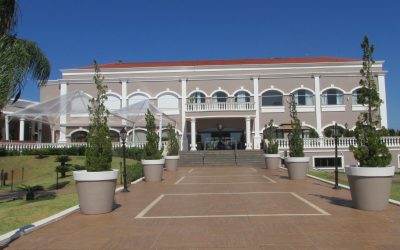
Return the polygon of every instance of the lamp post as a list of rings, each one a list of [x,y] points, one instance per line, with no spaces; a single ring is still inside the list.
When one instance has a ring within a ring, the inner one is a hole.
[[[340,189],[338,181],[338,139],[339,131],[337,125],[337,123],[335,123],[333,131],[334,140],[335,148],[335,184],[333,188],[334,189]]]
[[[123,171],[124,171],[123,175],[124,183],[124,187],[122,191],[123,192],[129,192],[127,185],[127,180],[126,163],[126,153],[125,155],[126,147],[125,145],[127,136],[127,130],[126,132],[125,128],[122,128],[120,132],[120,137],[122,141],[123,155]]]

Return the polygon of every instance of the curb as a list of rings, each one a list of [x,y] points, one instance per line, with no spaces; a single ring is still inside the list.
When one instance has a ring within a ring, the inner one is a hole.
[[[0,235],[0,249],[1,249],[7,245],[7,244],[23,235],[34,231],[59,220],[79,210],[79,205],[75,205],[58,213],[43,219],[17,229],[13,230],[2,235]],[[137,184],[137,183],[141,182],[144,178],[145,177],[142,177],[132,182],[131,181],[131,185]],[[124,187],[120,187],[116,188],[115,192],[117,192],[121,191]]]

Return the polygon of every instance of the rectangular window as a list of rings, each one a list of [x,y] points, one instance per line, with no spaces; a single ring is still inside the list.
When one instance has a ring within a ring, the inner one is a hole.
[[[315,157],[314,160],[314,167],[317,168],[334,168],[335,166],[335,157]],[[342,168],[342,157],[338,157],[337,159],[338,167]]]

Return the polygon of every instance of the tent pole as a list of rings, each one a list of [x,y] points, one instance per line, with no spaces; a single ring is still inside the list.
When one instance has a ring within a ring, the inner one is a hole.
[[[161,150],[162,146],[162,114],[160,114],[160,119],[159,117],[160,122],[159,127],[159,142],[158,149]]]

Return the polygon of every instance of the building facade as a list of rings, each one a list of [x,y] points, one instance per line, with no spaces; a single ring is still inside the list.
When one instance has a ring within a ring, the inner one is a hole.
[[[322,137],[324,129],[336,124],[344,128],[353,128],[359,115],[366,108],[358,103],[360,72],[362,60],[322,57],[315,58],[259,59],[140,63],[116,63],[100,65],[101,72],[108,87],[108,99],[106,105],[111,111],[131,105],[145,99],[149,100],[166,114],[177,122],[176,127],[179,132],[182,150],[219,149],[224,148],[259,149],[263,134],[264,127],[271,119],[278,128],[290,123],[288,100],[293,96],[297,104],[297,111],[303,127],[313,129]],[[77,90],[83,91],[92,97],[96,92],[93,81],[94,67],[62,70],[62,79],[49,81],[46,87],[41,88],[41,102]],[[69,142],[84,141],[87,131],[87,124],[72,123],[64,119],[60,119],[60,123],[53,138],[59,142]],[[372,66],[380,96],[383,101],[379,111],[382,119],[381,126],[387,127],[386,93],[385,88],[385,72],[383,68],[383,61],[378,61]],[[145,130],[142,126],[134,128],[128,128],[131,141],[140,142],[145,141]],[[127,124],[118,120],[110,122],[111,137],[118,142],[118,131]]]

